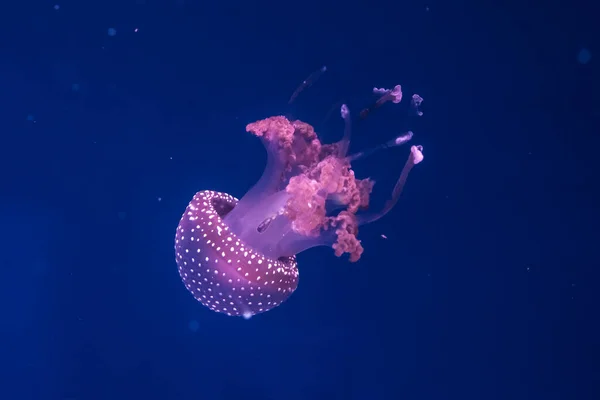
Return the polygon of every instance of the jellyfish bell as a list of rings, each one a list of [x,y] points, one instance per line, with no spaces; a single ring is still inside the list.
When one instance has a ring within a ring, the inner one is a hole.
[[[350,261],[357,261],[364,250],[357,236],[359,226],[376,220],[388,213],[398,200],[411,169],[423,159],[422,146],[413,146],[390,198],[383,207],[375,211],[369,211],[370,195],[375,183],[368,179],[356,179],[351,163],[383,149],[403,145],[413,138],[413,132],[408,132],[379,146],[347,156],[351,134],[351,111],[343,104],[339,112],[345,124],[343,138],[335,144],[322,144],[312,126],[302,121],[279,116],[270,117],[247,125],[246,130],[261,139],[267,151],[267,165],[259,181],[239,200],[229,194],[207,190],[196,193],[184,212],[176,231],[175,246],[176,260],[180,275],[186,287],[198,301],[213,311],[246,318],[273,309],[288,299],[298,286],[297,254],[315,246],[330,246],[338,257],[348,253]],[[389,92],[382,91],[387,100],[394,98]]]
[[[260,251],[246,244],[243,231],[238,236],[225,221],[228,214],[239,204],[239,200],[228,194],[206,190],[196,193],[186,209],[177,229],[175,244],[176,258],[180,275],[186,287],[198,301],[212,310],[234,316],[242,316],[247,319],[253,315],[274,308],[288,298],[296,289],[298,282],[298,271],[295,257],[270,258]]]

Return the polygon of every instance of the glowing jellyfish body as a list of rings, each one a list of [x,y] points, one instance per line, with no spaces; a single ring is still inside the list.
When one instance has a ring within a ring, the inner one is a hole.
[[[357,236],[359,226],[377,220],[387,213],[398,201],[410,170],[423,159],[422,147],[413,146],[390,198],[383,208],[375,212],[368,212],[369,199],[374,183],[368,179],[356,179],[350,163],[372,154],[379,149],[402,145],[414,136],[411,131],[375,148],[347,156],[350,138],[350,112],[344,104],[340,114],[345,122],[344,137],[339,142],[329,145],[321,144],[312,126],[299,120],[291,121],[282,116],[271,117],[248,125],[246,130],[261,139],[268,153],[267,167],[259,181],[239,200],[228,194],[207,190],[196,193],[184,212],[176,231],[175,244],[176,260],[180,275],[187,289],[204,305],[214,311],[233,316],[250,316],[270,310],[284,302],[298,288],[297,254],[314,246],[331,246],[338,257],[348,252],[351,261],[357,261],[364,250]],[[378,89],[385,101],[399,98],[393,90]]]

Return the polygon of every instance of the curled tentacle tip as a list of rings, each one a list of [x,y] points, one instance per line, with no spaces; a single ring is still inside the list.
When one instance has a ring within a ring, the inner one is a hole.
[[[397,137],[390,142],[389,145],[394,146],[398,146],[403,144],[406,143],[411,140],[413,136],[413,132],[412,131],[408,131],[408,132],[402,134]]]
[[[412,160],[415,165],[423,161],[424,157],[423,152],[422,154],[423,148],[423,146],[419,145],[415,145],[411,147],[411,156]]]
[[[400,103],[402,99],[402,94],[401,85],[397,85],[390,89],[381,88],[373,87],[373,93],[382,95],[380,102],[382,103],[387,101],[391,101],[394,103]]]
[[[417,116],[421,116],[424,114],[423,113],[420,109],[421,103],[423,102],[423,98],[417,94],[413,94],[411,101],[411,106]]]
[[[344,120],[345,119],[347,118],[349,114],[349,110],[346,104],[342,104],[340,111],[341,112],[341,116]]]
[[[393,103],[397,103],[401,102],[402,98],[402,94],[401,85],[397,85],[391,90],[390,95],[391,95],[393,100],[392,101]]]

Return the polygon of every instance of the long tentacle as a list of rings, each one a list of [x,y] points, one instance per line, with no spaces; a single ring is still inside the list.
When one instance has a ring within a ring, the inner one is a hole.
[[[387,201],[382,209],[377,212],[364,214],[357,216],[359,226],[378,220],[388,213],[395,205],[398,201],[405,185],[410,172],[414,166],[422,161],[424,157],[422,152],[423,148],[422,146],[412,146],[410,155],[404,166],[399,178],[392,192],[391,198]]]

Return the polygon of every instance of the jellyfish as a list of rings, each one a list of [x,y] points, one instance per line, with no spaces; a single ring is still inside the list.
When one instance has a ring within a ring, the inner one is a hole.
[[[406,161],[391,195],[383,207],[372,210],[370,196],[375,183],[369,179],[357,179],[351,164],[383,149],[403,145],[412,139],[413,133],[409,131],[381,145],[353,154],[348,154],[351,135],[351,119],[349,107],[344,104],[340,109],[344,130],[342,139],[332,144],[323,144],[311,124],[282,116],[273,116],[248,124],[245,130],[260,139],[267,151],[267,165],[258,182],[239,199],[229,194],[210,190],[196,192],[183,214],[176,230],[175,254],[179,272],[185,286],[199,302],[211,310],[231,316],[249,317],[271,310],[286,301],[297,288],[299,276],[297,254],[317,246],[330,246],[337,257],[347,254],[351,262],[358,262],[364,249],[358,237],[359,226],[376,221],[389,212],[399,199],[411,169],[423,159],[422,146],[412,146]],[[380,103],[394,98],[390,91],[383,90]]]

